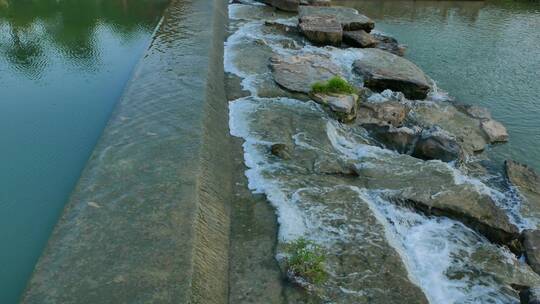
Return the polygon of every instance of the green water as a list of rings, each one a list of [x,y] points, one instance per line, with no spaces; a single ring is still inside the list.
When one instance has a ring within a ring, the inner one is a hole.
[[[148,45],[154,28],[167,1],[160,0],[0,0],[0,304],[16,303],[58,217],[110,115],[135,65]]]
[[[406,57],[413,61],[437,81],[438,85],[459,101],[484,106],[490,109],[494,117],[504,123],[508,129],[510,137],[510,143],[491,148],[490,154],[499,162],[508,157],[528,164],[540,171],[540,1],[389,1],[385,0],[363,1],[354,1],[335,1],[343,5],[352,6],[376,20],[376,29],[392,35],[409,47]]]

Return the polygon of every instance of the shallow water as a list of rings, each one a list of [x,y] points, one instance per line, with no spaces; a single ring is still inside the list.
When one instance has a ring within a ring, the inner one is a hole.
[[[484,106],[490,109],[494,117],[502,122],[507,127],[510,137],[510,143],[491,148],[491,156],[500,162],[509,157],[540,170],[540,124],[540,99],[538,93],[540,86],[540,8],[540,1],[420,1],[369,0],[339,1],[334,4],[352,6],[376,21],[376,30],[382,31],[394,36],[402,43],[408,45],[406,56],[418,65],[430,76],[437,81],[438,86],[460,101]]]
[[[0,0],[0,256],[0,303],[15,303],[27,280],[68,197],[135,65],[149,43],[152,32],[167,1],[157,0],[126,0],[104,1],[92,0],[70,1],[22,1]]]

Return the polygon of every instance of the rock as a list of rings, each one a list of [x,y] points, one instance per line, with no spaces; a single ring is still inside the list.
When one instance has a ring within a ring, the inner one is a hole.
[[[277,144],[273,144],[271,147],[271,154],[285,160],[290,159],[291,159],[291,152],[289,146],[285,145],[287,144],[278,143]]]
[[[274,56],[270,59],[270,63],[274,80],[282,87],[293,92],[310,93],[312,86],[315,82],[325,82],[335,76],[342,76],[342,70],[328,58],[321,55],[309,54],[301,55],[283,57],[278,55]]]
[[[395,38],[381,34],[377,33],[375,33],[371,36],[378,41],[378,42],[375,47],[382,50],[392,53],[398,56],[404,56],[404,54],[406,50],[406,46],[403,45],[398,43],[398,42]]]
[[[271,6],[283,11],[294,12],[298,12],[298,10],[300,2],[299,0],[263,0],[264,3]]]
[[[368,48],[374,47],[380,42],[364,30],[359,30],[357,31],[347,31],[343,32],[343,41],[349,45],[353,47]]]
[[[361,125],[369,132],[371,136],[383,145],[387,149],[393,150],[403,154],[410,154],[414,151],[414,147],[419,138],[419,131],[411,128],[405,127],[396,128],[391,125],[384,125],[369,123]]]
[[[486,136],[480,126],[478,119],[473,118],[459,110],[453,104],[446,102],[415,102],[411,105],[412,109],[408,118],[409,121],[426,129],[435,127],[436,126],[448,133],[457,141],[465,153],[469,155],[474,155],[474,153],[482,151],[488,143]]]
[[[331,1],[329,0],[300,0],[300,5],[313,6],[327,6],[325,7],[331,6]]]
[[[461,104],[455,103],[456,108],[473,118],[475,118],[481,120],[488,120],[492,118],[491,115],[490,111],[486,108],[478,106],[471,105],[465,104]]]
[[[346,7],[334,6],[330,7],[316,6],[301,6],[299,9],[299,17],[301,18],[308,15],[331,15],[336,17],[342,26],[343,30],[347,31],[360,30],[364,30],[369,33],[374,27],[374,22],[369,18],[363,15],[359,14],[357,10],[350,8]]]
[[[527,229],[522,232],[521,239],[527,262],[535,272],[540,274],[540,230]]]
[[[354,120],[357,114],[358,102],[358,95],[354,94],[324,94],[316,93],[311,95],[313,100],[319,103],[327,106],[337,115],[339,120],[343,122],[350,122]]]
[[[309,41],[318,45],[332,45],[337,46],[341,45],[342,37],[342,28],[337,18],[331,15],[304,15],[299,20],[299,26],[300,30]]]
[[[276,21],[265,21],[265,26],[271,27],[276,29],[282,32],[287,33],[293,33],[295,34],[299,32],[298,27],[293,25],[283,23]]]
[[[508,134],[506,128],[499,122],[492,119],[488,120],[486,120],[481,122],[481,126],[484,132],[485,132],[489,139],[490,143],[504,142],[508,141]]]
[[[364,78],[364,85],[372,90],[380,92],[389,89],[393,91],[401,91],[408,99],[424,99],[431,88],[427,76],[415,65],[411,62],[401,57],[378,49],[370,48],[362,50],[362,58],[354,62],[354,70]]]
[[[437,159],[442,161],[447,162],[453,161],[461,159],[462,155],[461,147],[459,145],[456,141],[450,138],[444,136],[434,135],[424,137],[420,138],[416,143],[412,156],[418,158],[426,160],[432,160]]]
[[[532,287],[526,288],[519,292],[520,299],[520,303],[523,304],[540,304],[540,286],[536,286]]]
[[[522,201],[520,211],[523,216],[530,219],[533,222],[537,222],[537,228],[540,228],[538,224],[538,220],[540,217],[540,176],[531,168],[527,166],[511,160],[505,160],[505,168],[506,174],[511,184],[513,184],[519,191],[519,193],[522,197]]]
[[[401,193],[402,197],[414,208],[428,215],[445,216],[459,221],[482,234],[491,241],[498,244],[506,245],[512,248],[514,243],[519,237],[519,231],[517,227],[510,222],[505,212],[497,207],[495,203],[490,196],[478,192],[473,185],[462,184],[453,186],[435,194],[429,196],[424,193],[413,190],[406,190]]]
[[[357,116],[357,122],[360,124],[373,124],[384,125],[388,124],[396,127],[400,127],[403,123],[409,112],[409,108],[398,102],[394,102],[391,101],[387,102],[378,102],[380,103],[365,102],[361,103],[359,107],[359,112]]]

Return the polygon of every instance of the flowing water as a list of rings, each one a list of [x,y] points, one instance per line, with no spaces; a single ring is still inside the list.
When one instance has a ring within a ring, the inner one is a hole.
[[[73,187],[107,121],[111,111],[120,96],[133,68],[148,45],[154,28],[167,1],[155,0],[124,0],[104,1],[96,0],[62,1],[51,0],[39,1],[0,0],[0,250],[0,303],[15,303],[26,282]]]
[[[286,243],[302,236],[321,245],[327,256],[326,267],[329,277],[323,285],[307,287],[324,303],[506,303],[520,303],[517,294],[510,285],[528,285],[540,283],[540,277],[505,248],[491,243],[483,236],[461,223],[447,218],[422,215],[397,202],[394,198],[420,195],[434,200],[443,199],[459,201],[471,194],[490,197],[521,228],[534,226],[530,219],[519,212],[519,202],[504,185],[501,172],[473,172],[457,164],[421,160],[379,147],[362,126],[339,124],[319,105],[284,90],[275,84],[268,66],[269,58],[275,54],[286,55],[317,54],[328,58],[338,65],[349,81],[357,81],[351,70],[352,61],[363,56],[361,50],[311,46],[300,36],[264,24],[265,19],[287,24],[295,24],[297,16],[275,12],[260,4],[233,4],[229,6],[231,35],[225,43],[225,70],[241,79],[241,85],[247,95],[230,102],[230,127],[232,135],[242,138],[249,188],[256,193],[263,193],[275,209],[279,224],[279,233],[276,259],[283,264],[287,256]],[[418,102],[399,99],[415,106],[417,115],[422,116],[418,108],[427,107],[437,115],[449,111],[443,94],[439,92],[426,101]],[[414,31],[424,25],[413,11],[417,19],[399,33],[392,33],[390,23],[384,20],[375,27],[403,40],[400,34],[407,31],[409,38],[419,34]],[[291,147],[291,158],[284,160],[269,154],[269,147],[275,143],[283,143]],[[534,76],[538,72],[534,69],[523,73],[522,85],[529,86],[538,81]],[[446,72],[434,74],[426,67],[427,72],[452,96],[460,96],[437,77]],[[397,95],[386,92],[373,95],[373,100],[394,100]],[[436,39],[426,37],[420,44],[431,48]],[[497,107],[488,105],[499,119],[506,121]],[[381,9],[386,1],[370,3],[372,10]],[[399,17],[400,4],[408,8],[407,2],[392,2]],[[441,12],[435,8],[426,16],[437,19]],[[409,56],[413,59],[415,44],[406,40],[410,47]],[[488,80],[484,93],[498,86]],[[522,124],[532,124],[536,122],[522,118]],[[459,129],[461,122],[457,121],[450,128]],[[356,174],[346,173],[352,165]],[[512,96],[520,96],[521,92],[512,91]],[[348,3],[360,7],[361,1]],[[470,84],[479,85],[478,81],[469,80]],[[510,125],[511,137],[515,133]],[[461,63],[468,68],[470,63]]]

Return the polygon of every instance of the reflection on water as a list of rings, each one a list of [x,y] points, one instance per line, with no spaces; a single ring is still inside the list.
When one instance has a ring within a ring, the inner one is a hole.
[[[510,134],[510,143],[492,148],[491,154],[500,162],[505,158],[512,158],[530,165],[540,171],[540,150],[535,147],[540,146],[540,119],[540,99],[537,94],[540,87],[540,14],[540,1],[397,1],[379,0],[373,1],[355,0],[353,1],[335,1],[343,5],[353,6],[377,21],[376,29],[383,31],[395,36],[402,42],[408,45],[409,49],[406,56],[419,65],[447,91],[459,101],[481,105],[489,108],[495,117],[506,125]]]
[[[0,211],[0,303],[15,303],[68,197],[132,70],[148,43],[167,0],[0,0]]]
[[[129,40],[134,33],[151,30],[166,0],[120,0],[112,1],[96,0],[66,1],[48,0],[40,1],[16,0],[0,0],[0,32],[2,44],[0,46],[1,57],[14,69],[23,73],[29,77],[39,78],[46,67],[51,55],[59,55],[43,49],[51,45],[61,56],[82,68],[91,69],[95,68],[93,64],[99,57],[100,46],[96,40],[96,35],[105,27],[108,32],[115,35],[115,39]]]

